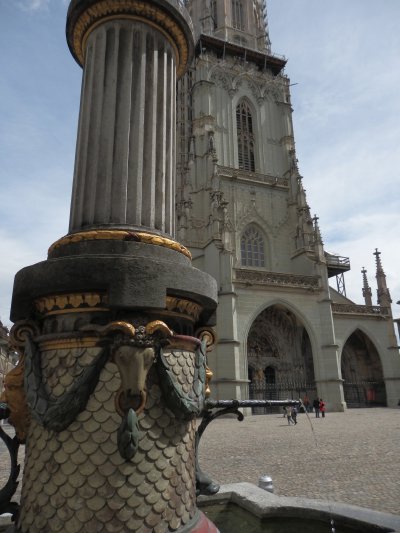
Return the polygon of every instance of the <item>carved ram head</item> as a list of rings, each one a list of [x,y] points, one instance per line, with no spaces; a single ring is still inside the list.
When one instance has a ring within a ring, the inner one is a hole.
[[[110,324],[103,330],[103,334],[116,333],[115,339],[112,345],[112,354],[113,360],[117,366],[121,377],[121,387],[116,396],[116,409],[123,417],[131,408],[138,414],[144,409],[147,397],[146,384],[147,375],[155,360],[156,355],[155,346],[163,338],[171,337],[173,333],[163,321],[153,321],[144,326],[135,327],[131,324],[117,321]]]

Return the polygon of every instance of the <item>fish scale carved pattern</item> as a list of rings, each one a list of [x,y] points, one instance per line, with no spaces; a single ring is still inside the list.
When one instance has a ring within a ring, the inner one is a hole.
[[[135,531],[161,533],[178,529],[191,520],[196,513],[195,490],[194,446],[195,422],[178,421],[166,407],[160,388],[158,375],[154,366],[150,369],[147,380],[148,392],[145,409],[138,416],[140,433],[138,451],[129,463],[122,458],[117,447],[117,431],[122,419],[115,409],[115,395],[121,384],[116,365],[109,360],[102,371],[98,383],[85,408],[68,428],[58,433],[42,427],[36,420],[32,420],[29,430],[26,451],[26,461],[19,529],[23,533],[63,532],[70,533]],[[66,349],[50,350],[41,352],[42,372],[49,393],[54,397],[59,397],[70,387],[74,380],[99,353],[100,348],[87,348],[83,350]],[[177,381],[187,394],[192,388],[194,372],[193,366],[194,356],[192,352],[175,350],[164,354]]]

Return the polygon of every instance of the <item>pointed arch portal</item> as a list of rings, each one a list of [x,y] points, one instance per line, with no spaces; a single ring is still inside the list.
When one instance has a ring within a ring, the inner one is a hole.
[[[362,407],[386,406],[386,392],[383,377],[383,371],[381,362],[376,348],[367,335],[360,330],[356,330],[348,339],[343,348],[341,362],[341,368],[345,400],[348,408]]]
[[[249,398],[254,399],[295,399],[307,397],[312,398],[316,397],[316,392],[311,344],[308,334],[303,324],[291,311],[280,305],[275,305],[265,309],[255,318],[248,335],[247,344],[249,390]],[[266,412],[274,412],[274,409],[254,408],[253,413],[260,414]]]

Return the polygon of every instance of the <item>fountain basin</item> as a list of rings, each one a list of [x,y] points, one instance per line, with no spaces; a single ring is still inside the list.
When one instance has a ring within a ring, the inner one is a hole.
[[[201,496],[198,500],[198,506],[216,525],[220,529],[220,533],[276,533],[331,533],[330,519],[334,519],[336,533],[366,533],[393,532],[400,533],[400,516],[375,511],[350,505],[319,500],[278,496],[249,483],[238,483],[221,486],[219,493],[212,496]]]

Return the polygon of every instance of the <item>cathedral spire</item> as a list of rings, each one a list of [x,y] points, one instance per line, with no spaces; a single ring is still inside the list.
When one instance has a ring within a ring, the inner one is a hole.
[[[380,258],[381,251],[380,253],[376,247],[374,254],[376,258],[376,271],[377,287],[378,285],[377,292],[377,300],[378,304],[382,307],[390,307],[392,302],[389,290],[386,284],[386,276],[383,270]]]
[[[367,276],[366,277],[367,270],[363,267],[361,271],[363,275],[363,286],[362,293],[365,301],[365,305],[370,306],[372,306],[372,292],[370,286],[369,287]]]

